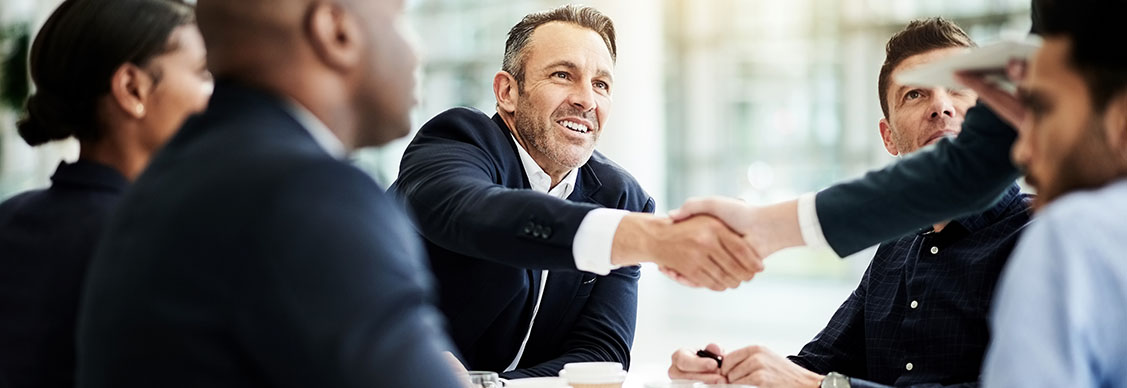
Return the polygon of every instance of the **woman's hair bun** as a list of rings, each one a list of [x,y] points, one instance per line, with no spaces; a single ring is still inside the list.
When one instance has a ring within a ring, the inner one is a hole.
[[[73,110],[75,106],[73,103],[69,104],[58,97],[40,91],[29,97],[26,103],[26,115],[17,124],[19,134],[28,145],[35,146],[56,140],[61,140],[75,135],[75,123],[69,122],[75,118]]]

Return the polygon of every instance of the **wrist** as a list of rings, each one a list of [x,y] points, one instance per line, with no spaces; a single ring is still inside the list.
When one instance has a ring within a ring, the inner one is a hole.
[[[751,235],[753,239],[757,239],[755,246],[762,250],[758,254],[765,257],[785,248],[805,245],[802,235],[798,217],[798,207],[796,199],[754,209],[749,219],[756,224]]]
[[[830,372],[825,376],[820,384],[820,388],[850,388],[851,384],[848,377],[836,372]]]
[[[810,379],[805,385],[806,387],[811,388],[820,388],[822,385],[822,383],[826,376],[810,372]]]
[[[653,245],[654,237],[663,222],[663,218],[643,213],[631,213],[624,216],[616,229],[612,244],[611,257],[611,263],[616,266],[623,266],[636,265],[649,260],[653,260]]]

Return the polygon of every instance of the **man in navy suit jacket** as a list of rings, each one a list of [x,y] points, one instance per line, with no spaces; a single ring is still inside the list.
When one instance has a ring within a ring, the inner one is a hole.
[[[200,0],[197,17],[209,52],[210,67],[219,79],[209,110],[189,122],[160,152],[123,199],[90,266],[78,327],[78,386],[84,387],[455,387],[459,384],[441,352],[450,347],[440,328],[440,313],[430,304],[432,282],[423,262],[423,248],[404,216],[369,176],[340,159],[353,147],[381,144],[407,133],[415,57],[393,25],[402,5],[399,1]]]
[[[498,111],[492,118],[474,109],[457,108],[444,112],[423,126],[404,154],[399,177],[391,190],[403,198],[416,217],[440,285],[440,307],[450,321],[450,333],[468,369],[498,371],[508,378],[556,375],[567,362],[614,361],[628,366],[636,315],[638,262],[649,261],[691,273],[714,290],[735,287],[761,270],[761,263],[737,235],[710,216],[674,225],[668,218],[644,214],[654,211],[654,201],[624,169],[593,149],[610,112],[615,48],[612,21],[591,7],[567,6],[526,16],[510,31],[503,68],[493,79]]]

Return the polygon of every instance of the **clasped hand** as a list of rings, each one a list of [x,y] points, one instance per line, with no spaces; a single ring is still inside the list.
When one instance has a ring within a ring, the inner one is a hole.
[[[721,290],[738,286],[740,282],[747,281],[763,270],[763,259],[778,250],[786,247],[802,245],[802,238],[797,219],[797,204],[792,201],[761,207],[751,206],[737,199],[718,197],[689,199],[681,208],[671,211],[669,221],[672,228],[681,228],[682,231],[658,238],[654,261],[667,276],[689,287],[707,287],[714,290]]]
[[[710,344],[704,349],[714,354],[720,355],[722,362],[718,362],[712,359],[696,356],[696,350],[688,349],[677,350],[672,356],[672,361],[668,372],[669,378],[695,380],[713,384],[729,383],[754,385],[760,388],[815,388],[819,386],[824,376],[809,371],[762,346],[750,346],[726,353],[717,344]]]

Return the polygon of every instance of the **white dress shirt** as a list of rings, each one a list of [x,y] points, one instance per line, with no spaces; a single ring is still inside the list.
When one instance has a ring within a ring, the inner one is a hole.
[[[321,121],[307,109],[299,103],[291,99],[286,99],[287,107],[287,111],[302,127],[308,131],[318,145],[334,158],[343,159],[347,156],[347,152],[343,144],[337,136]]]
[[[573,241],[573,254],[577,269],[606,276],[611,270],[619,268],[611,264],[611,251],[614,234],[622,218],[630,212],[618,209],[599,208],[588,213],[580,224]],[[513,137],[527,178],[533,190],[565,200],[574,190],[579,172],[578,168],[571,170],[555,187],[551,186],[552,178],[540,167],[523,146]],[[543,270],[531,321],[515,358],[505,370],[506,372],[516,369],[525,349],[541,303],[548,279],[549,271]]]

